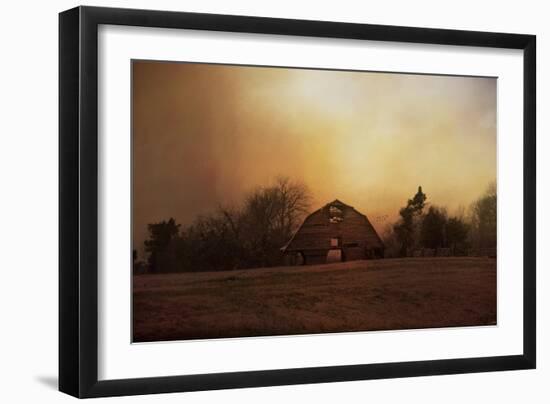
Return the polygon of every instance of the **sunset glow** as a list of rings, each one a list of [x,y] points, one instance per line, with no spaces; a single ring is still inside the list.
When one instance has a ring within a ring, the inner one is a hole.
[[[133,63],[133,223],[135,248],[141,251],[149,223],[173,217],[184,226],[190,224],[197,215],[207,213],[219,206],[239,204],[246,192],[254,187],[268,185],[278,174],[302,181],[313,191],[313,210],[336,198],[365,213],[379,232],[397,217],[398,211],[421,185],[431,203],[447,207],[451,212],[470,203],[483,193],[489,183],[496,180],[496,78],[481,78],[235,66],[137,61]]]

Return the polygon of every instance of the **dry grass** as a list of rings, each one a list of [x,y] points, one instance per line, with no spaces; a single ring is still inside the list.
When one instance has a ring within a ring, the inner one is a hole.
[[[224,272],[213,272],[134,276],[133,294],[134,342],[251,336],[305,334],[332,332],[400,329],[436,327],[486,325],[496,324],[496,260],[488,258],[410,258],[352,262],[302,267],[285,267]]]

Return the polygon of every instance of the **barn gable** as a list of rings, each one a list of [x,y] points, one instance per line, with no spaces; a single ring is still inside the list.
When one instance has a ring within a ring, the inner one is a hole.
[[[289,242],[281,250],[287,254],[300,254],[306,263],[325,263],[331,250],[339,251],[343,260],[352,260],[379,257],[383,255],[384,245],[367,217],[348,205],[336,199],[309,215]]]

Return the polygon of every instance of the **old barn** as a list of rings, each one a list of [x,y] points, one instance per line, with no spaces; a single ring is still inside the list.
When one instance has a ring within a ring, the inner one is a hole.
[[[291,264],[303,264],[308,265],[342,261],[348,261],[372,258],[383,258],[384,246],[382,241],[366,216],[351,207],[338,200],[334,200],[308,216],[288,243],[281,249]]]

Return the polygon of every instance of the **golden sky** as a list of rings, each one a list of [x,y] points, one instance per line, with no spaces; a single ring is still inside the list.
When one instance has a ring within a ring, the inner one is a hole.
[[[421,185],[431,203],[447,207],[451,213],[460,206],[467,206],[482,193],[490,182],[496,180],[496,78],[482,78],[316,70],[160,62],[133,61],[133,199],[134,245],[141,251],[147,224],[172,217],[184,225],[189,225],[197,215],[207,213],[220,205],[238,204],[247,191],[257,186],[267,185],[280,174],[305,182],[312,191],[315,209],[337,198],[366,214],[379,231],[396,218],[398,211]]]

